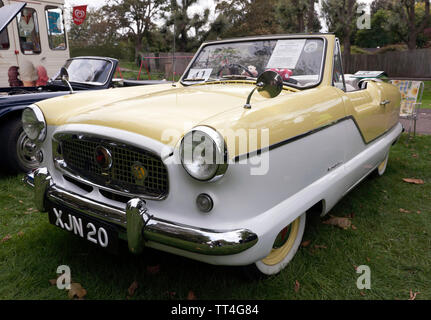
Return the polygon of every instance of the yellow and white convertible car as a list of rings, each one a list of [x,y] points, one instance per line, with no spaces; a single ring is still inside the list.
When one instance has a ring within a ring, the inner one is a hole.
[[[324,215],[347,193],[370,173],[384,174],[390,149],[403,131],[398,119],[400,95],[396,87],[375,79],[357,79],[343,76],[339,42],[332,34],[304,35],[254,37],[203,43],[178,83],[113,89],[64,96],[43,101],[23,110],[22,121],[27,135],[38,144],[43,155],[42,167],[27,176],[27,183],[33,186],[37,208],[48,215],[52,224],[107,249],[115,250],[120,240],[128,241],[129,250],[137,254],[150,247],[212,264],[227,265],[250,265],[265,274],[276,274],[290,262],[301,243],[307,212],[314,211]],[[67,83],[67,71],[61,75]]]

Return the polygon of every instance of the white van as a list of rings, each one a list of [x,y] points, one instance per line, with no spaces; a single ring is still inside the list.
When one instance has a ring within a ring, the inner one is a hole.
[[[46,68],[49,77],[53,77],[59,70],[70,56],[64,20],[64,0],[34,1],[6,0],[0,0],[0,7],[10,4],[20,2],[27,2],[26,6],[0,35],[0,87],[8,87],[8,71],[11,66],[19,66],[26,60],[31,61],[35,67],[42,65]]]

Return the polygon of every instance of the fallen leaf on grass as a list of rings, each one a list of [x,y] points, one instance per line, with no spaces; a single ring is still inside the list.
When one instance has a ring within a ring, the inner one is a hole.
[[[417,184],[424,184],[424,181],[421,179],[407,178],[403,178],[403,181],[408,183]]]
[[[187,298],[187,300],[196,300],[196,297],[193,291],[189,291]]]
[[[422,212],[419,210],[417,210],[417,214],[420,214]]]
[[[324,245],[314,245],[314,248],[317,249],[326,249],[328,248]]]
[[[6,235],[6,236],[2,238],[1,243],[5,242],[11,239],[13,237],[9,234]]]
[[[295,284],[294,289],[295,292],[298,292],[300,288],[300,284],[298,280],[295,280]]]
[[[353,230],[357,230],[357,227],[356,226],[352,224],[351,227]]]
[[[49,282],[52,286],[56,285],[57,283],[57,279],[50,279]]]
[[[311,240],[305,240],[307,241],[303,241],[301,244],[302,247],[308,247],[311,242]]]
[[[138,283],[139,282],[135,281],[129,286],[128,291],[128,297],[133,297],[138,287]]]
[[[87,291],[78,283],[72,283],[71,286],[70,290],[68,290],[68,295],[69,299],[76,299],[74,298],[82,299],[87,293]]]
[[[367,295],[362,291],[360,291],[360,295],[363,296]]]
[[[408,210],[406,210],[402,208],[401,209],[400,207],[399,212],[406,213],[410,213],[410,211]]]
[[[367,257],[366,258],[366,259],[369,263],[371,260],[371,259]]]
[[[414,292],[414,294],[410,288],[410,298],[407,300],[415,300],[415,299],[418,293],[419,294],[421,293],[419,292]]]
[[[16,234],[20,237],[22,237],[24,234],[24,232],[22,231],[20,231]]]
[[[160,265],[156,265],[154,266],[147,266],[147,273],[153,275],[158,274],[160,271]]]
[[[38,210],[35,209],[33,208],[29,208],[23,213],[27,215],[32,213]]]
[[[341,228],[346,230],[347,229],[351,226],[351,222],[349,218],[344,217],[340,217],[330,216],[329,220],[323,221],[324,224],[333,225]]]

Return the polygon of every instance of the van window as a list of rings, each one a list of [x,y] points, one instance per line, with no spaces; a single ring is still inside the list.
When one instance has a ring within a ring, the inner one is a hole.
[[[39,31],[39,27],[38,23],[37,14],[35,10],[31,8],[24,8],[21,13],[17,17],[18,28],[19,34],[20,44],[21,50],[23,54],[41,54],[41,48]]]
[[[9,49],[10,45],[9,40],[7,29],[6,27],[1,33],[0,31],[0,50],[5,50]],[[4,6],[3,1],[0,0],[0,7],[2,7]]]
[[[48,35],[49,45],[50,49],[55,50],[66,50],[66,45],[65,30],[64,25],[63,12],[60,8],[51,6],[47,6],[45,9],[45,15],[46,21],[48,28]]]

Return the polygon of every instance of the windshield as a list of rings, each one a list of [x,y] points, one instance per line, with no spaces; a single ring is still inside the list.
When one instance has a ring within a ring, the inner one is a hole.
[[[112,66],[112,62],[106,60],[98,59],[72,59],[67,61],[64,67],[67,69],[69,76],[69,81],[72,82],[83,83],[97,85],[102,85],[106,83],[108,79]],[[61,80],[59,74],[54,78],[57,80]]]
[[[272,70],[278,72],[285,83],[291,85],[301,88],[311,87],[320,83],[320,78],[323,61],[324,45],[323,39],[319,38],[311,38],[307,39],[290,39],[258,40],[235,42],[210,44],[203,47],[190,67],[186,72],[182,80],[186,84],[192,84],[204,81],[217,81],[223,79],[256,79],[263,71]]]

